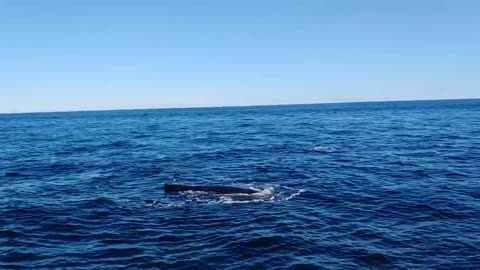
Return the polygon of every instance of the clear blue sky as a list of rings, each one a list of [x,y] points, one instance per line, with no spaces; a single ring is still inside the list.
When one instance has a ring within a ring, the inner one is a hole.
[[[480,0],[403,0],[399,1],[339,0],[254,0],[158,0],[154,1],[88,0],[0,0],[0,112],[9,112],[207,106],[391,100],[464,98],[480,98]]]

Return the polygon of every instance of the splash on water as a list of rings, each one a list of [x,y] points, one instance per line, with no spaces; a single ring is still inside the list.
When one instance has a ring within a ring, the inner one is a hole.
[[[315,152],[320,152],[327,153],[336,152],[340,151],[340,148],[336,147],[328,146],[315,146],[311,149]]]
[[[200,205],[240,204],[287,201],[292,199],[304,192],[304,189],[296,189],[285,186],[256,186],[253,184],[247,184],[248,187],[258,190],[258,192],[251,194],[219,194],[200,191],[186,191],[173,194],[162,194],[158,199],[152,200],[145,200],[144,206],[152,208],[166,208],[192,206]]]

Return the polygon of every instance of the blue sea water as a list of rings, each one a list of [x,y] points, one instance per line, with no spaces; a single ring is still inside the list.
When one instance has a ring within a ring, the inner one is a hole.
[[[453,101],[430,101],[185,109],[25,114],[0,114],[0,269],[480,269],[480,100],[457,100]],[[176,194],[164,194],[163,183],[202,184],[219,184],[254,187],[270,191],[260,196],[231,196],[189,192]]]

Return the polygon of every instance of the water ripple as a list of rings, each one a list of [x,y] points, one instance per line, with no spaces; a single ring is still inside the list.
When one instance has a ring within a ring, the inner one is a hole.
[[[478,191],[480,168],[480,104],[478,100],[460,101],[379,103],[203,109],[126,111],[0,115],[0,269],[355,269],[480,269],[480,195]],[[164,194],[164,182],[200,184],[220,184],[259,188],[267,192],[258,196],[232,196],[198,193]]]

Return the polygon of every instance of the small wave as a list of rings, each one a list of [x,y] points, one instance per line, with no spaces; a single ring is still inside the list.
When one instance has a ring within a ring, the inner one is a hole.
[[[280,200],[285,201],[287,201],[292,199],[300,195],[305,192],[305,189],[302,189],[296,190],[292,188],[284,187],[285,188],[290,190],[292,192],[289,195],[284,197],[285,198],[280,198]]]
[[[329,153],[334,152],[338,152],[342,149],[336,147],[326,146],[313,146],[311,149],[312,151],[317,152]]]
[[[367,252],[367,253],[360,256],[359,257],[360,260],[368,265],[373,266],[378,266],[386,264],[390,264],[391,262],[387,255],[380,253],[371,253]]]
[[[4,254],[3,259],[6,262],[15,262],[32,261],[37,260],[41,258],[42,257],[32,252],[25,251],[21,251],[13,250],[14,251],[9,251]]]
[[[18,237],[23,236],[23,233],[19,231],[13,230],[0,230],[0,238],[14,238]]]
[[[154,200],[145,200],[143,206],[147,208],[159,208],[163,209],[174,208],[182,208],[187,206],[189,202],[185,201],[173,202],[165,202]]]
[[[5,175],[7,177],[16,177],[23,176],[21,173],[15,172],[6,172]]]

